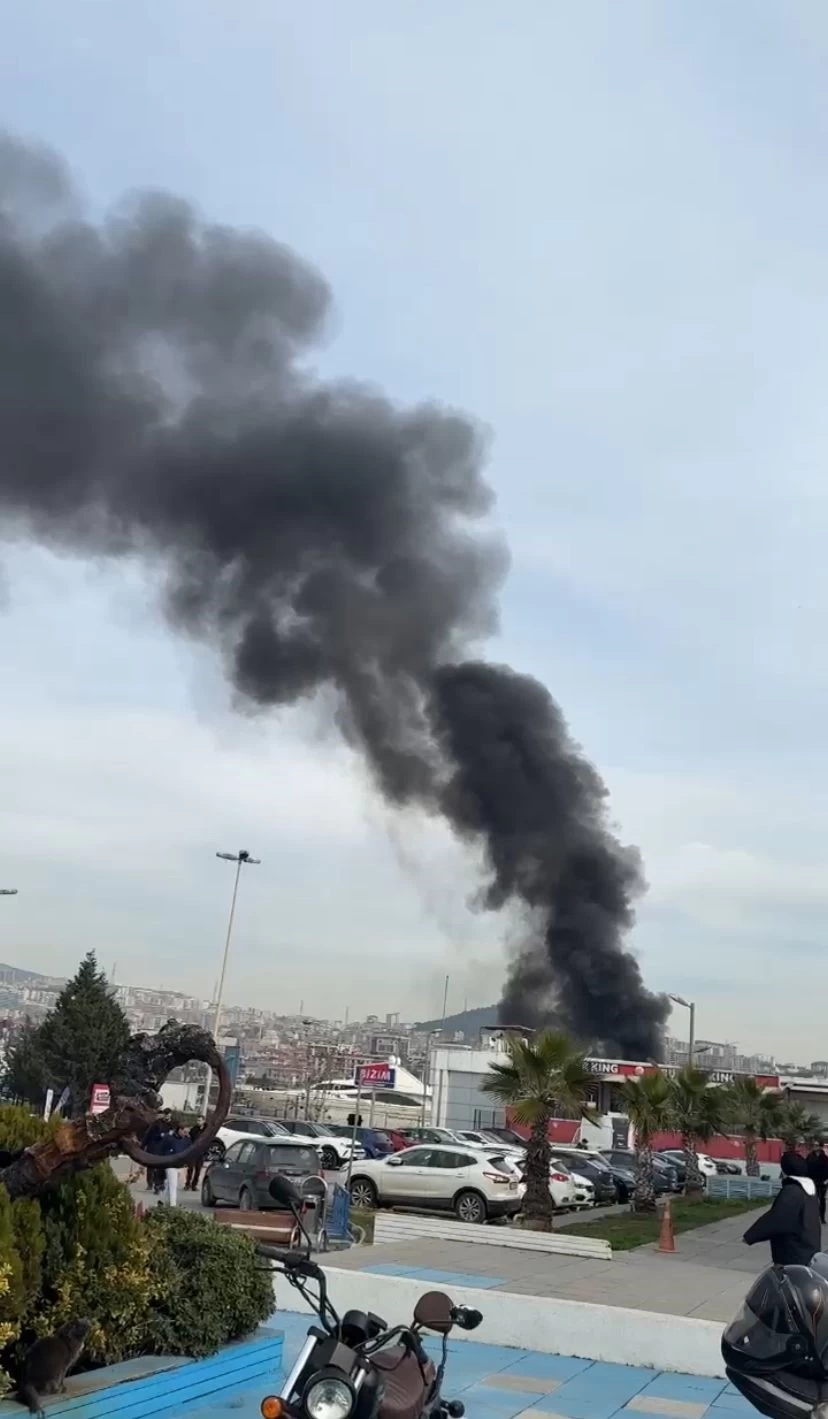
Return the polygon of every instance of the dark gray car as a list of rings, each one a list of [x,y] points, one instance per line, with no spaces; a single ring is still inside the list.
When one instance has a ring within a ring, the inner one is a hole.
[[[247,1212],[280,1207],[269,1194],[269,1183],[276,1174],[288,1176],[296,1183],[303,1195],[311,1196],[318,1192],[318,1186],[310,1184],[315,1178],[320,1183],[324,1195],[324,1182],[320,1179],[321,1162],[318,1151],[309,1141],[285,1139],[263,1141],[243,1140],[228,1148],[224,1158],[211,1164],[203,1179],[201,1193],[202,1202],[204,1206],[235,1205]]]

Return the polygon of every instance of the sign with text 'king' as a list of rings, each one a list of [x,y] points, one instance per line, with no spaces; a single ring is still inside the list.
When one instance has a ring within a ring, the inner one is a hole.
[[[372,1062],[357,1066],[357,1081],[364,1088],[372,1089],[381,1087],[386,1088],[394,1088],[396,1080],[396,1071],[395,1067],[386,1062]]]

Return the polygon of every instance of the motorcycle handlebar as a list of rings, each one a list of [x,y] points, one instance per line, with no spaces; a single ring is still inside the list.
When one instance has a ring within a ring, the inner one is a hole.
[[[262,1243],[256,1243],[256,1253],[265,1259],[277,1262],[287,1271],[291,1271],[313,1277],[322,1275],[319,1266],[303,1253],[294,1251],[288,1251]]]
[[[483,1315],[478,1309],[462,1306],[451,1307],[451,1321],[463,1330],[474,1330],[482,1323]]]

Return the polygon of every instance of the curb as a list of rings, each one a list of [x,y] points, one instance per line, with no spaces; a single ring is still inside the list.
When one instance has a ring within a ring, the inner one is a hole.
[[[450,1289],[453,1302],[480,1309],[485,1319],[473,1334],[453,1330],[452,1341],[504,1346],[621,1365],[635,1366],[715,1378],[725,1378],[720,1346],[723,1327],[720,1323],[631,1309],[506,1292],[459,1287]],[[330,1298],[340,1314],[349,1309],[378,1312],[394,1325],[411,1316],[416,1301],[427,1287],[415,1278],[392,1277],[325,1266]],[[273,1283],[277,1309],[311,1314],[310,1308],[281,1276]]]

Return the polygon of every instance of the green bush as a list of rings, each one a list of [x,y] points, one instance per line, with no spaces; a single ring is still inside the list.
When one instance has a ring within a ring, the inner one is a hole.
[[[129,1189],[117,1179],[108,1162],[67,1179],[35,1200],[22,1198],[12,1203],[0,1184],[0,1397],[8,1389],[25,1350],[35,1336],[48,1334],[65,1321],[87,1316],[93,1324],[80,1368],[113,1363],[143,1354],[205,1355],[250,1332],[274,1310],[271,1276],[258,1266],[252,1241],[209,1220],[183,1211],[157,1208],[143,1222],[136,1217]],[[37,1142],[54,1128],[17,1106],[0,1105],[0,1147],[11,1150]]]
[[[198,1215],[182,1210],[159,1208],[147,1216],[143,1227],[149,1238],[157,1298],[149,1319],[147,1353],[201,1355],[212,1353],[223,1344],[248,1334],[266,1319],[275,1308],[271,1274],[256,1260],[254,1243],[248,1237]]]
[[[64,1181],[39,1200],[45,1244],[43,1255],[41,1298],[33,1324],[37,1334],[48,1334],[65,1321],[83,1316],[94,1323],[83,1355],[88,1363],[111,1364],[145,1352],[148,1315],[156,1296],[149,1256],[149,1242],[135,1214],[129,1190],[117,1179],[107,1163]]]

